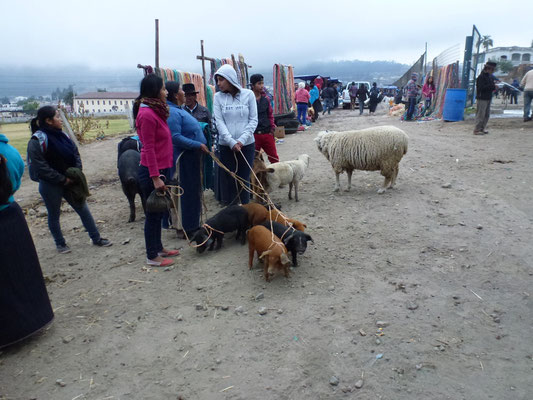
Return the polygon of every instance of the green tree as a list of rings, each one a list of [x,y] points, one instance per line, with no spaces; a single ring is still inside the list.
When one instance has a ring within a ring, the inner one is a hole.
[[[61,99],[64,103],[70,105],[72,108],[73,106],[74,97],[76,96],[76,94],[73,89],[73,85],[68,85],[70,86],[66,89],[64,89],[62,94]]]
[[[491,35],[484,35],[479,38],[478,45],[481,45],[485,50],[486,53],[489,49],[489,48],[494,46],[493,39],[489,36]]]
[[[37,111],[39,107],[39,103],[35,101],[27,101],[23,104],[22,108],[24,112],[33,112]]]
[[[1,97],[0,102],[2,104],[9,104],[10,102],[9,98],[7,96],[2,98]]]
[[[508,60],[502,59],[497,62],[497,64],[496,69],[502,72],[503,73],[509,73],[514,67],[512,62]]]
[[[107,89],[105,88],[97,88],[97,92],[107,92]]]

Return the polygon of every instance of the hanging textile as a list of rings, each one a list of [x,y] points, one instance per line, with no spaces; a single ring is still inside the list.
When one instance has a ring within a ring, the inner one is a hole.
[[[285,66],[281,64],[275,64],[273,68],[273,81],[274,85],[273,89],[274,95],[274,114],[282,114],[290,112],[292,108],[295,109],[294,71],[292,66]]]
[[[432,118],[442,118],[442,114],[444,106],[444,102],[447,88],[460,88],[459,62],[440,67],[437,72],[433,71],[435,79],[436,92],[434,96],[430,110]]]
[[[153,73],[158,76],[162,78],[165,84],[170,81],[175,81],[182,85],[185,83],[193,83],[198,93],[197,99],[199,104],[208,107],[211,113],[213,111],[212,100],[212,93],[210,101],[211,105],[209,108],[209,103],[205,91],[202,75],[195,73],[184,72],[174,69],[157,68],[153,68]],[[145,68],[151,68],[149,65]],[[215,89],[211,89],[213,93]]]

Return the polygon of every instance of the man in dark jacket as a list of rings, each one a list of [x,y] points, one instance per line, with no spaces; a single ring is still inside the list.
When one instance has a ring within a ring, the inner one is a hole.
[[[322,97],[324,100],[324,108],[323,115],[327,112],[328,112],[328,116],[331,112],[331,110],[334,106],[334,100],[337,95],[337,91],[335,89],[332,84],[328,84],[328,87],[324,89],[322,93]]]
[[[275,139],[273,135],[276,127],[274,121],[273,112],[270,101],[268,98],[264,89],[264,77],[260,74],[255,74],[250,77],[251,88],[256,97],[257,105],[258,123],[254,134],[256,151],[264,150],[268,156],[270,163],[275,163],[279,161],[275,143]]]
[[[478,77],[476,81],[477,91],[476,89],[477,105],[476,118],[474,131],[474,135],[480,135],[487,134],[486,128],[490,115],[490,107],[493,94],[496,86],[495,85],[493,74],[496,66],[496,62],[488,61],[485,65],[483,70]]]

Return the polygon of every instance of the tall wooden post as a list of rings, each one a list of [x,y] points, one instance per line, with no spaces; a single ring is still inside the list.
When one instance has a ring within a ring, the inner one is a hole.
[[[158,68],[159,68],[159,19],[155,19],[155,67]]]
[[[206,74],[205,63],[204,44],[204,40],[201,40],[201,52],[202,70],[203,76],[204,92],[206,103],[206,107],[207,105],[207,96],[208,98]]]

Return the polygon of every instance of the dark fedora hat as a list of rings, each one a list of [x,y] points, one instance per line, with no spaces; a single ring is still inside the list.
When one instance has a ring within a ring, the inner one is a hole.
[[[196,91],[194,84],[190,83],[187,83],[183,84],[182,88],[185,94],[196,94],[200,92]]]

